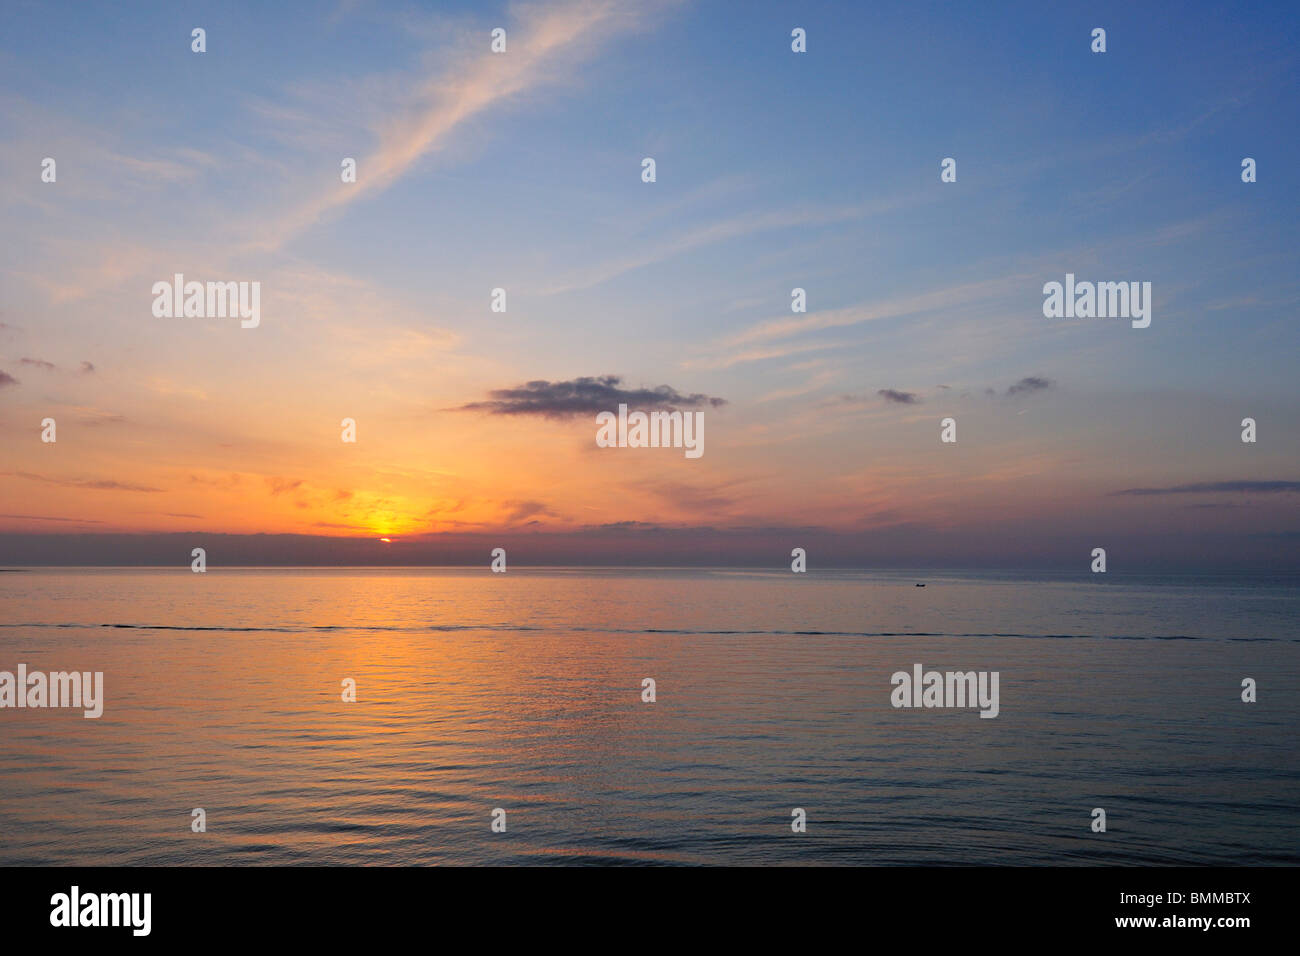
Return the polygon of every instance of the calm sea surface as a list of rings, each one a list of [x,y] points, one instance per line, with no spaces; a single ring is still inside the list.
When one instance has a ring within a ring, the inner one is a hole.
[[[1300,590],[1294,577],[1123,577],[942,573],[599,570],[211,569],[203,576],[185,569],[57,569],[0,574],[0,669],[104,671],[106,705],[99,721],[72,710],[0,709],[0,864],[428,864],[644,862],[750,864],[1276,864],[1300,862]],[[920,662],[928,669],[1000,671],[1000,717],[981,720],[976,710],[904,710],[890,707],[891,674]],[[1258,704],[1239,700],[1244,676],[1258,681]],[[1092,808],[1106,809],[1108,833],[1090,832]],[[191,833],[191,809],[206,809],[208,832]],[[807,833],[790,832],[793,807],[807,810]],[[657,681],[657,702],[641,702],[642,678]],[[507,832],[491,833],[491,812],[506,809]],[[343,679],[356,680],[358,702],[341,701]]]

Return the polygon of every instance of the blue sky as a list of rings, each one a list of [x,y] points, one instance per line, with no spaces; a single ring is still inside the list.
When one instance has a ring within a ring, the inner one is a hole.
[[[1048,517],[1131,533],[1126,488],[1296,480],[1297,209],[1297,13],[1294,5],[1182,5],[1173,11],[1123,4],[442,4],[8,4],[0,15],[0,207],[13,242],[0,268],[0,368],[16,383],[0,389],[0,423],[15,455],[0,484],[19,504],[6,530],[37,533],[56,521],[91,530],[121,509],[85,484],[125,469],[152,491],[110,530],[178,531],[200,514],[208,531],[309,531],[313,523],[420,534],[503,527],[521,513],[559,532],[629,520],[675,527],[794,525],[863,533],[888,526],[975,536]],[[605,375],[728,399],[699,468],[664,458],[593,460],[588,422],[508,422],[448,411],[522,382]],[[140,289],[175,272],[263,282],[268,320],[250,337],[217,327],[157,326]],[[1260,489],[1163,495],[1150,534],[1179,536],[1212,521],[1216,533],[1253,535],[1295,520],[1294,492]],[[1155,308],[1148,330],[1117,320],[1046,320],[1041,286],[1069,272],[1082,279],[1151,281]],[[281,491],[246,506],[251,524],[193,495],[221,472],[275,489],[295,480],[320,492],[291,506]],[[332,445],[285,445],[358,409],[379,446],[344,464]],[[54,467],[31,442],[32,424],[48,412],[98,424]],[[936,459],[938,420],[952,414],[964,426],[958,455]],[[325,500],[336,485],[370,504],[327,521]],[[500,464],[523,456],[540,470],[511,484]],[[359,159],[359,183],[339,184],[341,157]],[[1239,421],[1258,418],[1260,443],[1242,446]],[[508,29],[507,54],[486,53],[494,26]],[[58,184],[38,181],[42,156],[58,158]],[[492,287],[508,289],[507,315],[486,309]],[[807,289],[808,314],[790,314],[790,289]],[[938,181],[943,157],[957,159],[957,183]],[[808,53],[791,53],[791,28],[807,30]],[[207,53],[190,52],[192,27],[207,29]],[[1258,183],[1240,181],[1244,156],[1258,161]],[[1092,28],[1107,30],[1107,53],[1090,52]],[[644,156],[656,158],[657,182],[639,180]],[[95,374],[57,377],[88,360]],[[1007,393],[1026,377],[1049,385]]]

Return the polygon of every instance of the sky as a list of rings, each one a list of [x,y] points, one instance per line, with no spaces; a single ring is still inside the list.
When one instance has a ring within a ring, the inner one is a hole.
[[[1092,548],[1106,548],[1112,568],[1295,569],[1300,561],[1297,179],[1300,10],[1293,4],[1092,4],[579,2],[530,3],[38,4],[15,0],[0,11],[0,563],[13,564],[187,563],[195,545],[215,563],[480,563],[499,545],[521,563],[786,565],[795,546],[816,566],[1088,567]],[[703,413],[705,450],[598,447],[596,414],[624,404]],[[1043,285],[1069,273],[1082,280],[1151,282],[1151,320],[1045,317]],[[189,280],[259,282],[260,321],[155,316],[153,285],[179,272]],[[940,441],[942,419],[956,420],[956,442]],[[1241,181],[1244,157],[1256,160],[1256,182]],[[793,29],[806,30],[806,53],[791,50]],[[806,290],[806,312],[791,311],[794,288]],[[191,50],[193,28],[205,29],[206,52]],[[506,52],[491,51],[493,29],[505,29]],[[356,442],[341,440],[343,418],[356,421]],[[1241,441],[1245,417],[1256,420],[1256,442]],[[1095,27],[1106,29],[1106,52],[1092,52]],[[941,181],[943,159],[956,160],[956,181]],[[356,182],[339,175],[345,157],[356,159]]]

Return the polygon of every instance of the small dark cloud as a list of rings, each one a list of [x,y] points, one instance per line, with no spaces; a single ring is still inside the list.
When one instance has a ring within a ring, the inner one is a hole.
[[[0,387],[14,385],[18,385],[19,381],[7,373],[0,369]]]
[[[562,419],[608,411],[616,411],[619,404],[626,404],[630,409],[646,411],[668,411],[706,406],[717,407],[725,405],[727,400],[698,393],[684,394],[669,386],[663,385],[653,388],[628,389],[621,387],[622,377],[609,375],[596,377],[580,377],[572,380],[555,382],[536,380],[514,388],[499,389],[489,392],[490,400],[470,403],[459,407],[463,411],[481,411],[499,415],[533,415],[547,418]]]
[[[916,393],[897,390],[895,389],[881,389],[877,391],[877,395],[881,396],[888,403],[911,405],[919,403],[919,398]]]
[[[193,519],[202,519],[206,516],[196,514],[182,513],[164,513],[164,516]]]
[[[1237,480],[1235,481],[1205,482],[1163,487],[1125,489],[1110,493],[1114,495],[1134,495],[1138,496],[1217,493],[1275,493],[1300,492],[1300,481],[1263,481]]]
[[[29,358],[21,358],[20,364],[26,366],[40,368],[44,370],[51,371],[55,370],[56,366],[52,363],[44,360]]]
[[[80,365],[80,372],[83,374],[90,374],[96,372],[96,367],[91,362],[83,360]]]
[[[1033,393],[1050,389],[1056,384],[1050,379],[1037,376],[1027,376],[1008,388],[1006,394],[1009,396],[1019,394]]]

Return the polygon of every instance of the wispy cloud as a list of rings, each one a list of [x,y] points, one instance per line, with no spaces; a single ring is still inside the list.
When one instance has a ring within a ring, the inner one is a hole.
[[[1236,480],[1234,481],[1206,482],[1163,487],[1141,488],[1133,488],[1112,492],[1111,495],[1175,495],[1179,494],[1228,493],[1263,494],[1300,492],[1300,481],[1268,481]]]
[[[719,484],[703,486],[679,481],[659,481],[647,485],[646,489],[663,502],[682,512],[706,515],[712,517],[716,517],[729,511],[737,504],[737,498],[728,490],[738,482],[724,482]]]
[[[0,518],[53,522],[83,524],[104,524],[103,520],[34,515],[12,514],[0,514]]]
[[[96,409],[91,409],[83,413],[78,420],[79,424],[89,427],[96,427],[108,425],[125,423],[127,419],[124,415],[113,412],[108,412]]]
[[[303,480],[299,479],[289,479],[277,476],[267,476],[265,481],[273,496],[278,496],[287,492],[294,491],[300,488],[303,484]]]
[[[764,320],[716,342],[710,349],[712,355],[689,360],[683,363],[684,367],[711,369],[728,368],[742,363],[837,347],[841,343],[806,340],[810,334],[831,329],[845,328],[865,323],[924,314],[1005,298],[1020,293],[1035,277],[1028,274],[1015,274],[881,301],[810,313],[796,317],[786,316]]]
[[[276,248],[338,207],[386,190],[424,158],[444,147],[449,133],[491,108],[513,100],[539,87],[562,80],[612,38],[658,21],[669,2],[627,3],[610,0],[575,0],[555,6],[534,5],[517,8],[515,21],[507,26],[508,53],[492,54],[485,33],[477,53],[439,59],[443,66],[436,74],[414,82],[415,89],[409,101],[377,123],[378,147],[358,160],[357,182],[328,189],[286,215],[258,245]]]
[[[851,207],[833,207],[793,209],[736,217],[693,228],[672,237],[643,245],[638,252],[606,261],[572,274],[541,290],[542,295],[559,294],[593,287],[631,271],[678,256],[701,247],[764,232],[803,227],[811,227],[858,220],[893,211],[924,199],[905,197]]]
[[[185,149],[177,152],[181,159],[176,161],[156,158],[143,159],[107,150],[102,153],[103,160],[119,167],[138,178],[142,182],[177,182],[191,179],[198,175],[200,168],[214,166],[220,162],[217,158],[193,149]]]
[[[727,344],[738,345],[789,337],[808,332],[850,326],[876,320],[900,317],[988,299],[1020,291],[1030,279],[1026,274],[964,284],[910,296],[901,297],[877,303],[863,304],[841,309],[810,313],[799,318],[784,317],[761,322],[727,340]]]
[[[27,357],[19,358],[19,364],[26,367],[38,369],[51,372],[58,371],[59,367],[54,363],[43,359]],[[82,361],[77,371],[82,375],[91,374],[96,370],[94,365],[88,361]]]
[[[3,475],[51,484],[88,490],[101,490],[156,493],[161,492],[163,489],[138,484],[106,479],[85,479],[63,478],[42,475],[25,472],[2,472]]]
[[[508,523],[517,523],[532,519],[544,517],[557,517],[554,511],[544,503],[531,500],[509,501],[503,502],[506,511],[502,518]]]

